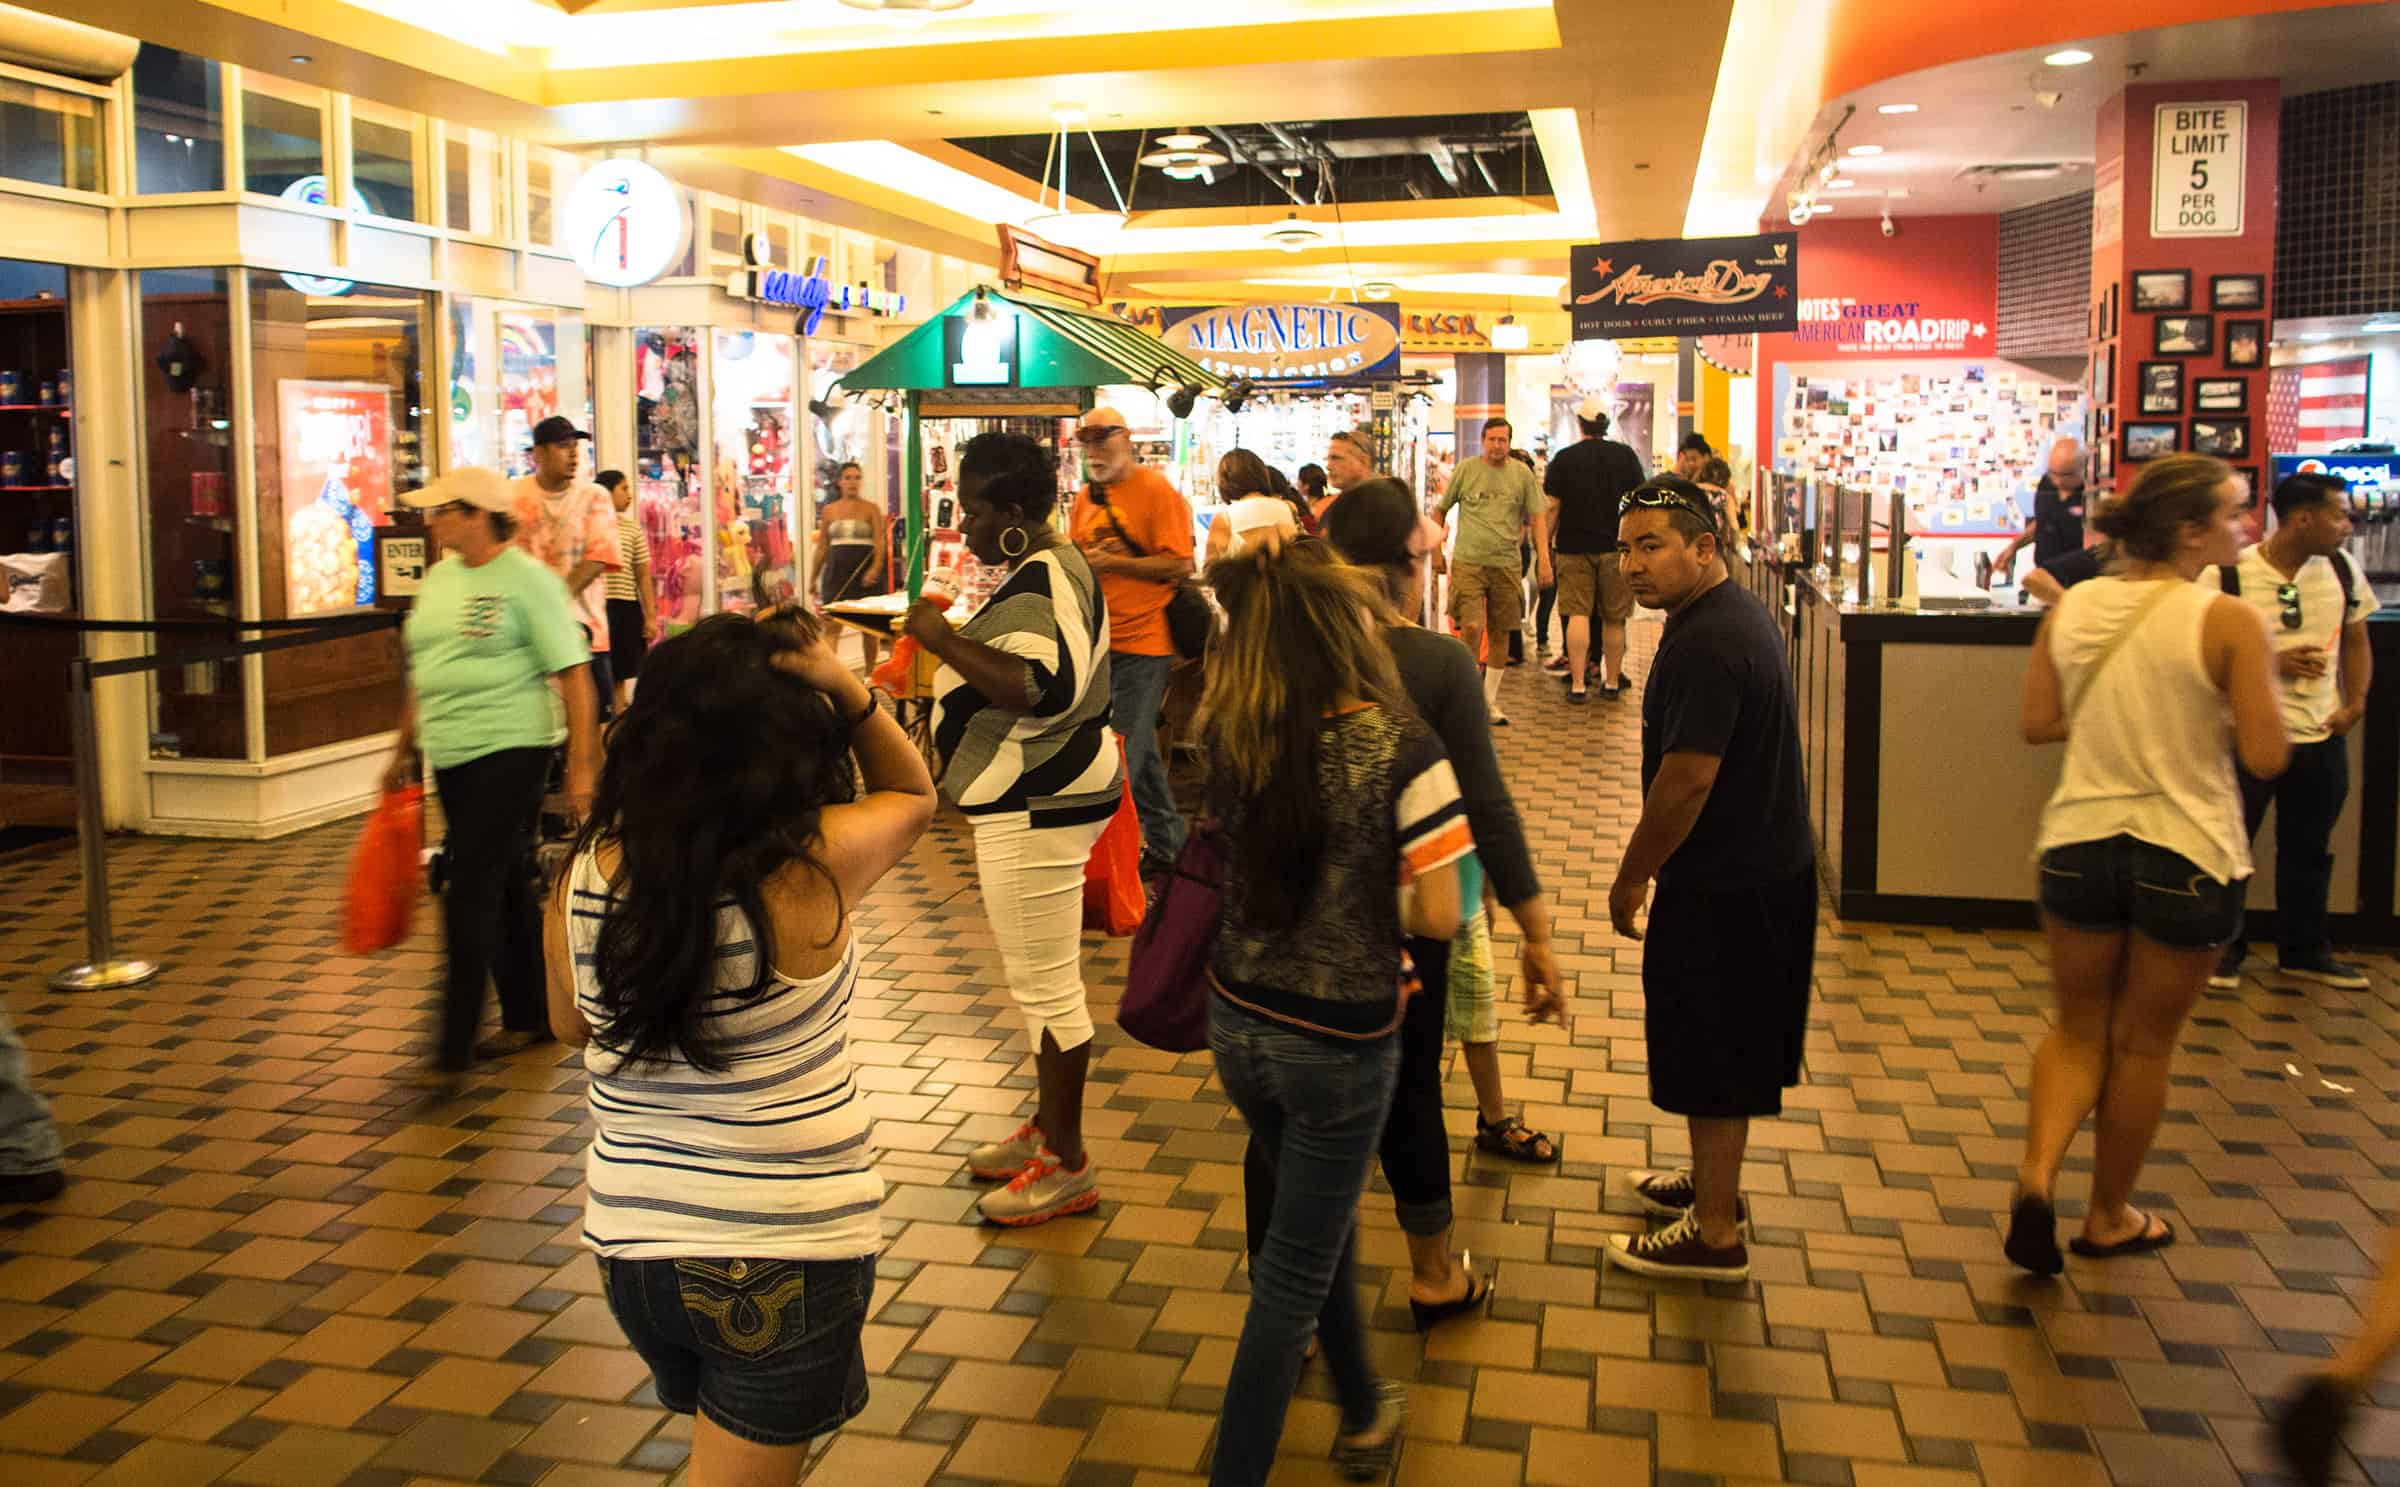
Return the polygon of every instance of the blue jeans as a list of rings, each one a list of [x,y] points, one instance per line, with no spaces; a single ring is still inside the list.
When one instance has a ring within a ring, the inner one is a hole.
[[[1143,839],[1141,874],[1148,879],[1170,872],[1179,855],[1186,836],[1185,822],[1173,798],[1166,763],[1158,747],[1158,726],[1174,658],[1111,652],[1112,720],[1125,740],[1128,770]]]
[[[2279,924],[2279,961],[2283,966],[2308,965],[2329,955],[2328,901],[2335,862],[2329,843],[2345,804],[2350,782],[2349,740],[2342,736],[2320,741],[2293,745],[2287,770],[2275,780],[2260,780],[2243,771],[2240,775],[2247,833],[2254,841],[2271,803],[2277,811],[2276,905]],[[2237,930],[2234,945],[2244,945],[2244,936]]]
[[[31,1087],[26,1050],[4,1006],[0,1006],[0,1177],[26,1176],[58,1170],[63,1164],[63,1146],[47,1104]]]
[[[1249,1013],[1217,997],[1211,1007],[1210,1041],[1220,1081],[1249,1126],[1262,1155],[1276,1176],[1263,1247],[1251,1260],[1251,1297],[1225,1393],[1210,1487],[1254,1487],[1267,1481],[1310,1335],[1318,1337],[1342,1410],[1342,1430],[1353,1433],[1371,1428],[1377,1412],[1375,1380],[1351,1268],[1356,1212],[1393,1096],[1400,1055],[1398,1036],[1358,1044],[1309,1034]]]
[[[773,1446],[797,1444],[836,1429],[864,1409],[869,1392],[861,1338],[874,1284],[874,1256],[832,1261],[744,1257],[629,1260],[602,1258],[599,1263],[607,1304],[635,1351],[652,1370],[660,1406],[679,1414],[701,1413],[741,1440]]]

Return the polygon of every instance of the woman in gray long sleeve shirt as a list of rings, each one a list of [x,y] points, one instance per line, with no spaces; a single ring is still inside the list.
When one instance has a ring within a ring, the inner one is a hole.
[[[1401,623],[1385,632],[1405,691],[1449,753],[1485,872],[1521,931],[1526,1012],[1537,1022],[1560,1015],[1560,978],[1551,944],[1548,908],[1495,754],[1477,665],[1457,639]],[[1411,939],[1408,947],[1424,988],[1403,1014],[1401,1068],[1379,1154],[1411,1256],[1410,1303],[1420,1330],[1481,1305],[1490,1287],[1450,1250],[1452,1215],[1447,1134],[1442,1123],[1441,1070],[1450,943]],[[1324,530],[1348,562],[1382,572],[1400,614],[1416,613],[1417,566],[1408,544],[1418,524],[1415,501],[1400,482],[1378,478],[1344,493],[1325,514]],[[1556,1161],[1556,1145],[1505,1111],[1495,1042],[1463,1044],[1478,1093],[1478,1145],[1508,1158],[1536,1162]],[[1247,1171],[1253,1254],[1262,1231],[1271,1182],[1253,1161]]]

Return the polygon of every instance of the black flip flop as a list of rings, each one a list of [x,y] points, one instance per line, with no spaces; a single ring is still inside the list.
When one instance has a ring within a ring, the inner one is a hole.
[[[2012,1263],[2037,1276],[2056,1277],[2064,1271],[2064,1261],[2056,1241],[2056,1217],[2053,1205],[2047,1200],[2031,1194],[2018,1197],[2012,1209],[2003,1251]]]
[[[1466,1294],[1451,1301],[1427,1304],[1410,1298],[1409,1305],[1415,1329],[1420,1333],[1428,1332],[1437,1323],[1449,1317],[1481,1309],[1491,1298],[1494,1292],[1494,1282],[1487,1276],[1477,1274],[1471,1268],[1471,1254],[1462,1256],[1461,1264],[1467,1271],[1469,1282]]]
[[[2077,1256],[2093,1259],[2104,1259],[2159,1251],[2175,1243],[2177,1235],[2170,1221],[2145,1213],[2143,1230],[2128,1239],[2112,1244],[2097,1244],[2080,1235],[2070,1241],[2070,1247]],[[2149,1225],[2155,1218],[2159,1231],[2153,1235]]]

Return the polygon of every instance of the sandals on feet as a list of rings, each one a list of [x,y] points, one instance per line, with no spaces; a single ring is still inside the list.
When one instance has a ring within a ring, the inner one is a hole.
[[[1465,1270],[1468,1282],[1465,1293],[1460,1297],[1443,1302],[1427,1303],[1410,1298],[1409,1305],[1415,1327],[1419,1333],[1429,1332],[1435,1324],[1449,1317],[1470,1313],[1483,1307],[1493,1294],[1494,1286],[1490,1278],[1476,1273],[1472,1268],[1472,1257],[1470,1253],[1461,1257],[1461,1268]]]
[[[1517,1115],[1507,1115],[1497,1122],[1486,1123],[1478,1113],[1475,1142],[1479,1149],[1518,1162],[1543,1165],[1558,1162],[1560,1154],[1557,1144],[1545,1134],[1526,1126]]]
[[[2026,1193],[2017,1197],[2012,1209],[2003,1251],[2012,1263],[2037,1276],[2054,1277],[2062,1273],[2064,1266],[2056,1237],[2056,1215],[2051,1201]]]
[[[2070,1247],[2078,1256],[2094,1259],[2104,1259],[2152,1252],[2166,1248],[2175,1242],[2177,1235],[2172,1223],[2155,1215],[2139,1214],[2143,1221],[2141,1229],[2129,1238],[2111,1244],[2101,1244],[2079,1235],[2071,1241]]]

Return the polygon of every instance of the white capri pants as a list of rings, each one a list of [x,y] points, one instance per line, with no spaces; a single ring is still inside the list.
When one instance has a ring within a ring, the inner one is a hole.
[[[1003,963],[1009,991],[1026,1017],[1031,1045],[1038,1052],[1045,1031],[1061,1052],[1089,1043],[1095,1034],[1080,966],[1084,867],[1108,819],[1079,824],[1035,827],[1022,814],[972,818],[979,887]]]

